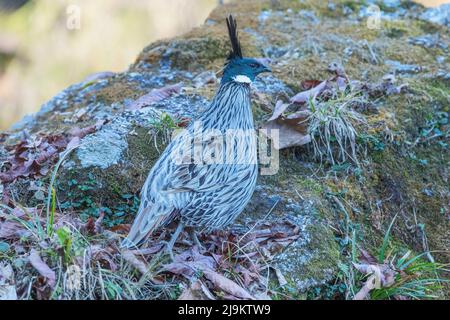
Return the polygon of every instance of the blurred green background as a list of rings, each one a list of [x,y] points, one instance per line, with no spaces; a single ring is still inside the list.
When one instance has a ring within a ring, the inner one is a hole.
[[[89,74],[104,71],[121,71],[126,69],[145,46],[158,39],[172,37],[183,33],[203,23],[213,8],[218,4],[219,0],[37,0],[0,0],[0,130],[5,129],[24,115],[38,110],[41,104],[69,85],[80,81]],[[434,6],[447,1],[439,0],[419,0],[424,4]]]

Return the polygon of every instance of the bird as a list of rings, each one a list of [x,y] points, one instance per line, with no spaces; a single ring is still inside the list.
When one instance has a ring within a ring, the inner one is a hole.
[[[173,138],[151,169],[141,191],[141,202],[135,219],[126,238],[121,243],[122,248],[139,248],[155,230],[165,227],[173,221],[178,221],[178,226],[165,247],[173,261],[173,247],[181,232],[187,227],[195,243],[201,246],[195,231],[209,232],[222,229],[231,224],[244,209],[255,189],[258,173],[257,146],[250,94],[251,84],[260,73],[271,72],[270,67],[256,58],[243,57],[235,18],[230,14],[226,19],[231,49],[225,62],[219,87],[211,102],[200,116],[183,131]]]

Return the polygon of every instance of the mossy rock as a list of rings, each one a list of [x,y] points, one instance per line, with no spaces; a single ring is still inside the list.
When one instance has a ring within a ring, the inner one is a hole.
[[[243,50],[247,56],[265,56],[273,60],[273,74],[254,83],[260,92],[253,97],[256,122],[260,125],[271,116],[270,107],[279,99],[286,100],[301,89],[302,80],[323,80],[329,78],[328,64],[336,60],[342,62],[350,79],[371,84],[378,82],[388,73],[397,72],[398,84],[407,84],[407,89],[400,94],[371,98],[377,112],[366,114],[367,126],[358,139],[362,152],[362,160],[359,166],[352,163],[335,166],[319,163],[307,146],[280,151],[280,170],[273,176],[260,176],[255,194],[237,223],[249,225],[258,221],[271,211],[270,219],[292,219],[302,229],[301,237],[276,258],[277,265],[299,298],[305,297],[316,288],[325,286],[338,276],[338,267],[341,262],[348,262],[349,232],[355,232],[360,246],[375,253],[382,243],[389,224],[397,214],[397,220],[391,231],[392,247],[404,246],[423,252],[424,230],[430,250],[437,250],[436,258],[445,264],[449,258],[450,209],[448,199],[448,166],[450,159],[448,140],[449,85],[448,26],[416,18],[428,9],[401,1],[399,6],[381,6],[383,13],[382,28],[368,29],[366,18],[359,15],[367,8],[367,3],[359,1],[340,1],[328,2],[283,0],[269,1],[235,1],[215,9],[204,25],[176,38],[155,42],[144,49],[128,70],[107,78],[76,84],[66,89],[44,105],[40,112],[12,128],[8,140],[19,141],[24,130],[33,135],[39,131],[68,133],[73,127],[84,127],[105,119],[110,121],[96,132],[83,138],[81,146],[73,152],[61,168],[57,178],[58,201],[62,207],[84,216],[97,215],[100,209],[107,213],[107,225],[132,222],[139,203],[139,192],[149,171],[167,142],[165,135],[154,131],[153,124],[164,111],[172,117],[195,119],[205,108],[217,88],[217,83],[195,87],[194,78],[204,71],[219,73],[229,50],[224,18],[231,12],[238,20]],[[184,92],[137,111],[127,111],[129,104],[151,90],[179,82],[183,82]],[[34,204],[28,181],[18,181],[15,186],[21,202]],[[427,47],[410,39],[432,34],[439,34],[437,45]],[[400,74],[387,60],[399,65],[408,64],[418,67],[418,72]],[[82,109],[87,111],[84,118],[75,120],[74,115]]]

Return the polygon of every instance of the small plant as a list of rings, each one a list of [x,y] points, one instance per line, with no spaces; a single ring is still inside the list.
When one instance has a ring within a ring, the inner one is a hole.
[[[160,115],[160,119],[156,118],[150,120],[151,129],[150,132],[151,132],[155,139],[158,135],[162,135],[163,141],[166,143],[170,141],[171,135],[173,131],[179,127],[179,121],[176,121],[178,120],[172,118],[168,113],[164,112]],[[156,140],[155,141],[155,146],[156,144]]]
[[[62,227],[58,229],[57,228],[56,232],[60,245],[61,245],[64,252],[64,260],[65,264],[70,262],[72,246],[72,238],[70,230],[66,227]]]
[[[373,135],[363,133],[358,136],[358,139],[359,143],[363,143],[369,146],[373,151],[378,152],[383,152],[386,147],[385,143],[377,137]]]
[[[407,253],[394,262],[395,258],[392,261],[393,266],[397,273],[394,278],[394,282],[391,286],[374,289],[371,293],[371,299],[389,299],[393,298],[400,299],[435,299],[439,298],[439,292],[443,287],[443,283],[450,281],[439,277],[439,272],[447,271],[448,264],[442,264],[434,262],[425,261],[423,258],[428,252],[423,253],[409,258],[411,255],[411,251],[407,251]]]
[[[426,252],[411,257],[412,252],[409,250],[399,258],[397,253],[392,250],[387,253],[391,235],[391,231],[397,218],[397,214],[391,221],[384,237],[383,242],[378,252],[378,258],[372,256],[366,251],[361,249],[362,255],[358,263],[354,263],[355,268],[364,275],[361,280],[367,278],[364,285],[356,295],[354,299],[363,299],[369,297],[374,300],[383,299],[425,299],[440,298],[439,292],[443,287],[443,283],[450,281],[443,279],[438,275],[444,271],[449,272],[446,269],[449,264],[441,264],[436,262],[431,258],[429,262],[423,259],[425,256],[430,257],[430,252]]]
[[[390,224],[388,228],[384,237],[382,245],[379,251],[378,260],[381,263],[385,262],[386,250],[389,244],[390,234],[392,228],[397,217],[397,215],[395,215]]]
[[[47,225],[47,233],[48,237],[52,237],[54,230],[54,222],[56,207],[56,195],[55,188],[53,187],[51,187],[51,207],[48,224]]]
[[[310,99],[309,104],[311,114],[309,117],[309,133],[311,137],[315,157],[319,158],[321,162],[326,161],[330,162],[332,165],[345,163],[348,160],[358,164],[357,151],[358,147],[357,142],[357,138],[358,134],[356,126],[366,123],[364,117],[357,112],[351,109],[352,105],[363,102],[364,98],[354,93],[347,94],[343,93],[332,99],[326,101],[314,102]]]

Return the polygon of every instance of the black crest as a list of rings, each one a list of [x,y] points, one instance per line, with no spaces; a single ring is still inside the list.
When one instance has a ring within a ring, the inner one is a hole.
[[[232,15],[231,15],[226,19],[229,35],[230,41],[232,46],[232,50],[228,56],[228,60],[230,60],[236,58],[243,58],[242,52],[240,44],[238,37],[237,29],[237,25],[236,21]]]

